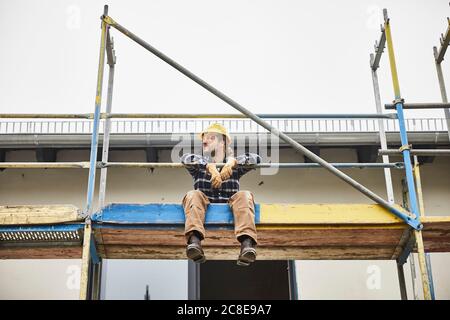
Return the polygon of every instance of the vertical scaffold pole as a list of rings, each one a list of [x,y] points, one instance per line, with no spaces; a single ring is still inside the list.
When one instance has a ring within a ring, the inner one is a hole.
[[[385,31],[382,27],[382,32],[381,37],[379,43],[375,43],[375,49],[376,57],[372,53],[370,56],[370,64],[373,83],[373,87],[374,93],[375,103],[377,114],[383,114],[382,109],[379,84],[378,78],[377,71],[379,64],[380,59],[385,47],[386,39]],[[391,204],[395,204],[392,181],[391,172],[389,168],[384,169],[386,189],[388,200]],[[385,129],[384,124],[384,119],[378,119],[379,130],[380,138],[380,144],[382,149],[387,148],[387,141]],[[382,157],[383,163],[389,163],[389,156],[383,155]]]
[[[93,203],[93,199],[95,187],[95,183],[96,165],[97,157],[98,139],[101,105],[102,92],[105,58],[106,36],[108,27],[106,23],[102,19],[101,28],[101,39],[99,59],[95,105],[94,122],[92,135],[91,142],[90,163],[88,185],[87,199],[87,203],[85,213],[89,218],[92,213]],[[107,16],[108,12],[108,8],[105,4],[104,11],[104,16]]]
[[[424,200],[423,197],[421,180],[420,169],[420,165],[417,156],[414,156],[414,174],[417,190],[420,213],[421,216],[425,216]],[[434,286],[432,272],[431,260],[430,255],[429,253],[425,253],[425,261],[429,279],[431,299],[435,300]]]
[[[91,300],[100,300],[101,294],[101,282],[103,270],[103,262],[99,257],[99,260],[96,264],[91,258],[92,264],[92,272],[90,288],[91,295],[90,296]],[[93,244],[93,240],[91,242],[91,246],[94,246],[96,244]],[[95,237],[90,238],[92,239]],[[92,251],[92,247],[91,248]]]
[[[289,285],[289,290],[290,300],[299,300],[298,290],[298,286],[296,269],[296,265],[295,260],[288,260],[288,265]]]
[[[433,47],[433,52],[435,60],[435,63],[442,100],[443,103],[448,103],[448,99],[445,84],[444,78],[441,65],[450,42],[450,20],[447,16],[447,29],[445,35],[441,39],[441,46],[438,52],[437,47]],[[427,265],[429,269],[429,279],[431,287],[431,291],[432,299],[435,299],[434,287],[432,275],[431,264],[431,260],[429,254],[427,254],[426,259]],[[446,119],[447,125],[447,130],[450,142],[450,109],[445,108],[444,111]],[[419,166],[417,166],[417,170],[419,179],[420,179]],[[424,210],[421,206],[421,211],[423,215],[426,214]],[[419,197],[422,197],[421,188],[419,192]],[[419,201],[423,204],[423,200]],[[417,160],[415,156],[415,161]]]
[[[411,253],[410,256],[410,265],[412,281],[412,288],[413,292],[414,300],[419,300],[418,290],[417,287],[418,287],[417,280],[416,269],[415,258],[414,253]]]
[[[408,256],[409,256],[410,268],[411,273],[411,277],[413,296],[414,300],[419,300],[418,294],[417,291],[418,284],[417,283],[417,279],[415,263],[415,257],[414,253],[415,252],[410,252]],[[405,179],[401,179],[402,191],[402,199],[403,207],[408,210],[409,210],[408,198],[409,198],[408,190]],[[411,231],[409,229],[409,231],[411,235],[409,236],[413,236]],[[413,247],[411,250],[412,251]]]
[[[80,280],[80,293],[79,300],[88,300],[90,295],[89,291],[90,280],[89,282],[91,267],[90,269],[91,259],[91,239],[92,233],[90,220],[85,224],[84,231],[82,257],[81,271]]]
[[[401,96],[393,46],[390,24],[386,9],[383,9],[383,14],[385,23],[384,26],[388,51],[391,73],[395,96],[395,102],[399,124],[402,147],[401,148],[404,160],[406,180],[407,182],[410,206],[412,212],[416,217],[416,219],[420,220],[420,215],[415,187],[411,160],[406,128],[403,109],[403,100]],[[431,299],[430,286],[428,279],[428,274],[425,261],[425,255],[422,235],[421,231],[414,230],[418,253],[424,295],[424,299],[429,300]]]
[[[403,300],[407,300],[407,294],[405,277],[404,272],[403,264],[397,263],[397,270],[398,274],[400,291],[401,299]]]
[[[101,102],[105,57],[106,37],[108,26],[102,19],[101,28],[101,37],[97,83],[95,105],[94,122],[91,140],[90,162],[88,183],[87,202],[84,214],[86,215],[83,244],[81,273],[80,282],[80,300],[84,300],[92,298],[92,294],[90,286],[92,285],[92,274],[93,270],[92,266],[91,255],[92,245],[96,246],[92,239],[91,217],[93,205],[93,199],[95,187],[95,179],[97,155],[99,126],[101,109]],[[105,4],[104,9],[103,16],[107,16],[108,12],[108,6]]]
[[[111,119],[107,116],[111,113],[112,107],[112,101],[114,77],[116,58],[114,49],[113,40],[110,36],[109,29],[107,29],[106,46],[107,64],[109,65],[108,82],[106,109],[106,113],[107,117],[104,121],[104,127],[102,151],[102,163],[107,163],[109,155],[109,148],[111,125]],[[94,273],[92,286],[94,289],[92,297],[96,300],[100,300],[102,295],[102,290],[106,286],[101,282],[106,281],[106,269],[104,266],[106,262],[100,257],[99,263],[94,266]],[[103,208],[105,205],[106,190],[107,172],[108,168],[106,167],[101,168],[99,195],[99,208]]]
[[[442,102],[444,103],[448,103],[448,100],[446,90],[443,73],[442,70],[441,62],[439,62],[436,58],[435,62],[438,79],[441,94]],[[446,116],[447,129],[449,137],[449,141],[450,139],[450,110],[446,108],[444,108],[445,118]],[[434,49],[435,57],[437,54],[437,50],[435,46]]]
[[[421,231],[414,230],[418,254],[419,267],[420,267],[422,283],[424,298],[426,300],[431,300],[432,298],[430,285],[427,267],[426,264],[426,259],[424,250],[424,245]]]
[[[446,32],[440,40],[441,44],[439,50],[435,47],[433,47],[433,51],[437,73],[439,84],[442,100],[443,103],[448,103],[447,93],[446,91],[444,78],[441,65],[450,42],[450,19],[447,17],[447,23],[448,23]],[[446,119],[449,138],[450,141],[450,109],[446,108],[445,107],[444,111]]]
[[[106,113],[107,117],[104,121],[104,130],[102,152],[102,163],[108,163],[109,149],[110,136],[111,126],[111,120],[108,116],[112,110],[112,103],[113,89],[116,58],[113,43],[113,39],[110,38],[110,34],[108,30],[107,37],[107,46],[106,50],[107,56],[107,62],[109,66],[107,99],[106,106]],[[108,167],[103,167],[105,168],[101,168],[100,184],[99,195],[99,207],[103,208],[105,204],[107,173]]]

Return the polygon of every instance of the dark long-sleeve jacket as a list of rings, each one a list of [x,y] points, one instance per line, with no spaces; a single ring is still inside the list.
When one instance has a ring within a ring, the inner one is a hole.
[[[257,164],[261,162],[261,159],[259,155],[251,153],[246,153],[235,158],[237,159],[238,165],[233,171],[232,176],[227,180],[223,181],[221,187],[217,189],[212,188],[210,180],[211,180],[211,174],[206,171],[206,164],[213,162],[210,157],[187,153],[181,157],[181,162],[186,165],[186,168],[193,178],[194,182],[194,189],[202,191],[207,196],[211,203],[226,203],[230,197],[238,191],[240,186],[239,179],[248,172],[255,169],[241,166],[239,165],[250,164]],[[221,168],[218,169],[220,173]],[[226,162],[227,158],[223,161]]]

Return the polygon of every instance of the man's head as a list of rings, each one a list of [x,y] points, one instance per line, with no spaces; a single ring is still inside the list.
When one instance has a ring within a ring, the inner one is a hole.
[[[200,133],[200,137],[202,141],[203,154],[209,154],[213,156],[219,151],[222,150],[225,156],[226,151],[226,147],[228,148],[231,143],[231,139],[225,127],[218,123],[214,123]]]

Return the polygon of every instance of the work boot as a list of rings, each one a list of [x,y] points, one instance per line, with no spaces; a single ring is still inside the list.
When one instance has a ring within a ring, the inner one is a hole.
[[[241,243],[241,249],[240,254],[237,261],[237,265],[242,266],[248,266],[253,262],[256,260],[256,243],[251,237],[247,236],[244,236],[240,239]]]
[[[198,233],[194,231],[190,236],[188,242],[188,244],[186,250],[186,254],[188,258],[192,260],[196,263],[202,263],[206,261],[206,259],[201,245],[201,241],[200,237]]]

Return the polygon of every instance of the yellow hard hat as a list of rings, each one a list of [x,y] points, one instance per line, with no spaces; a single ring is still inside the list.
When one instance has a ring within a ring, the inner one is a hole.
[[[227,141],[227,145],[231,143],[231,138],[227,131],[225,127],[218,123],[214,123],[209,126],[209,127],[205,129],[199,134],[199,138],[202,139],[204,134],[207,133],[217,133],[226,136]]]

